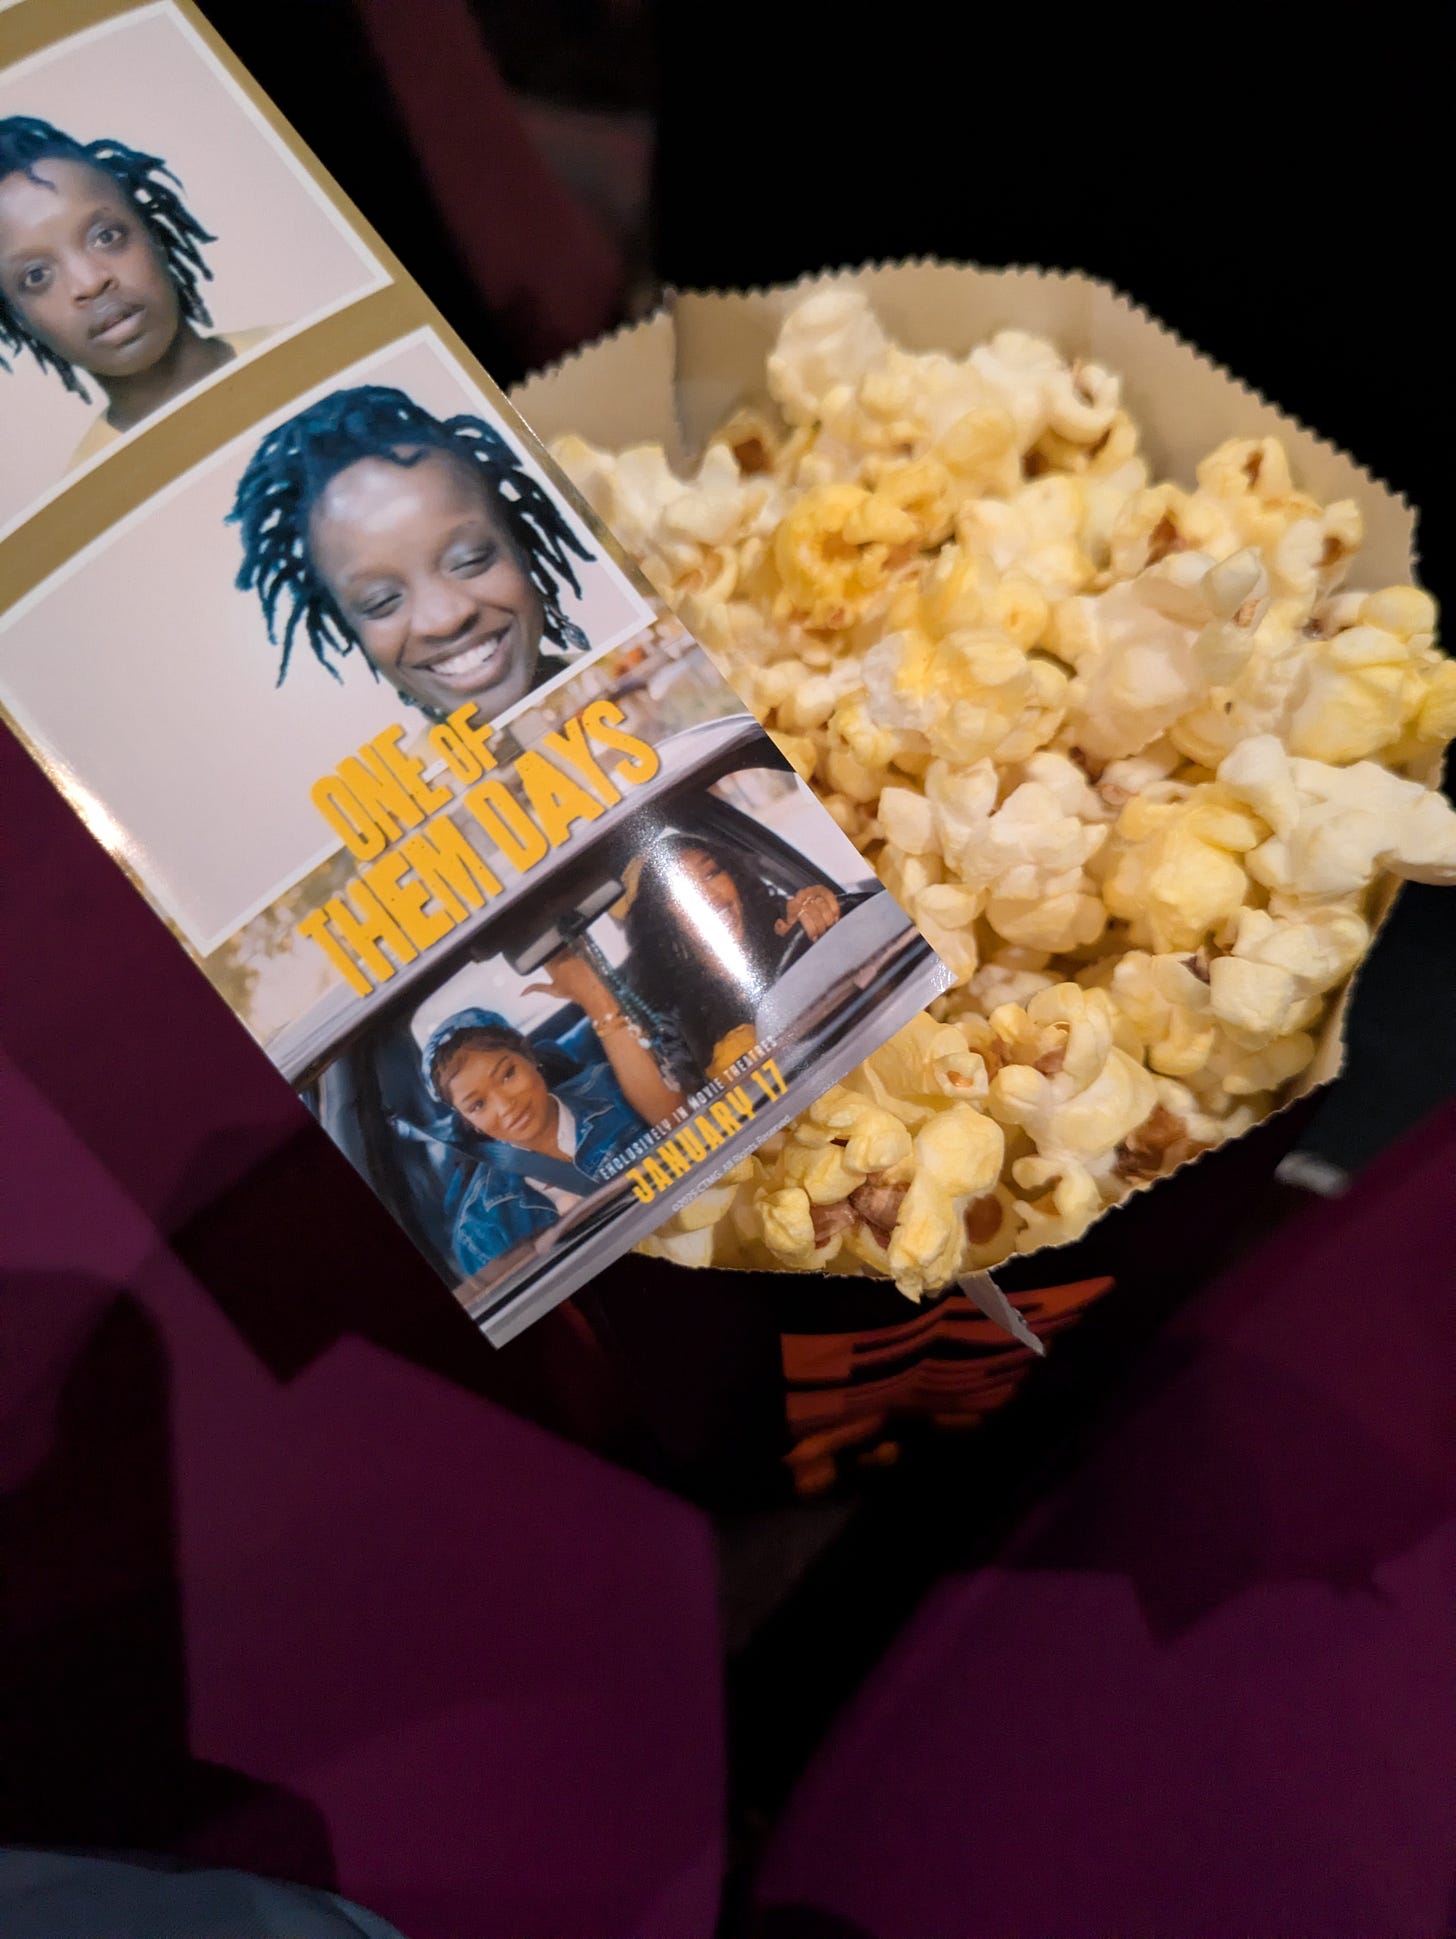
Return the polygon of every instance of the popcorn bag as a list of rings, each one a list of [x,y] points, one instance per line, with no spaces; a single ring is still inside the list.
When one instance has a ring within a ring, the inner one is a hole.
[[[1295,423],[1111,289],[1079,275],[914,262],[841,272],[770,291],[676,295],[663,312],[529,380],[513,400],[940,952],[958,984],[726,1180],[600,1277],[590,1296],[597,1336],[613,1344],[656,1439],[699,1492],[749,1493],[781,1464],[800,1493],[828,1487],[852,1462],[892,1460],[905,1420],[970,1426],[1012,1395],[1048,1338],[1114,1287],[1165,1285],[1207,1256],[1292,1143],[1314,1092],[1339,1072],[1351,980],[1404,877],[1438,882],[1456,875],[1456,819],[1434,788],[1456,720],[1456,670],[1433,647],[1434,604],[1413,585],[1413,512],[1347,455]]]

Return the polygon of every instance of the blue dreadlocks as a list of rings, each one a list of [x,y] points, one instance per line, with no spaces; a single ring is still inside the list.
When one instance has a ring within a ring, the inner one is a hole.
[[[330,394],[267,435],[240,480],[229,521],[240,527],[244,560],[235,585],[259,595],[271,643],[282,648],[277,684],[287,675],[296,635],[301,631],[317,661],[339,679],[329,656],[346,657],[360,642],[313,565],[308,542],[308,517],[323,491],[340,472],[363,459],[383,459],[406,468],[427,452],[451,453],[475,470],[504,525],[544,605],[543,636],[564,660],[590,644],[579,626],[565,615],[561,602],[562,581],[579,597],[581,589],[571,558],[591,559],[551,497],[525,469],[502,435],[479,418],[466,414],[439,421],[397,388],[364,386]]]
[[[49,158],[81,163],[106,175],[120,187],[140,218],[177,290],[182,317],[207,326],[212,322],[198,283],[213,276],[201,252],[201,245],[216,240],[197,220],[170,184],[182,185],[161,159],[106,138],[83,144],[47,122],[32,116],[0,117],[0,179],[18,172],[37,182],[45,181],[37,166]],[[69,391],[85,399],[87,392],[73,365],[36,337],[0,294],[0,369],[10,370],[9,358],[28,350],[42,369],[55,372]]]

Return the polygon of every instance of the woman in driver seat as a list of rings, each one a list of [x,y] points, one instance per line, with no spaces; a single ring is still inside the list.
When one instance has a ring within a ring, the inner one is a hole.
[[[686,1056],[668,1057],[690,1083],[717,1079],[756,1044],[754,1013],[764,994],[804,948],[824,935],[858,896],[846,896],[822,883],[810,883],[785,898],[756,872],[750,853],[730,841],[671,834],[656,842],[623,873],[625,894],[621,912],[630,947],[633,986],[666,1028],[663,1034]]]

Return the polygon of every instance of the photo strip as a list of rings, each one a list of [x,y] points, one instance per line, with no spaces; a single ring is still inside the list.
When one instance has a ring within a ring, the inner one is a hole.
[[[494,1340],[503,1340],[664,1219],[862,1057],[944,985],[938,960],[676,619],[627,577],[444,344],[421,331],[341,373],[150,500],[0,619],[0,701],[112,828],[134,874],[241,1019]]]
[[[825,810],[394,261],[262,103],[185,1],[88,0],[88,26],[0,69],[0,385],[30,413],[23,461],[4,460],[12,508],[126,438],[139,400],[184,427],[39,550],[19,547],[53,516],[0,540],[0,712],[492,1341],[503,1343],[656,1228],[858,1063],[948,985],[944,966]],[[264,387],[228,384],[247,347],[215,348],[246,314],[277,325]],[[178,390],[141,382],[141,348],[169,329],[190,374]],[[267,300],[242,251],[224,274],[223,232],[274,254]],[[183,412],[181,392],[210,385],[236,409]],[[375,263],[391,281],[384,307],[369,295]],[[105,41],[108,85],[97,90],[93,52]],[[101,417],[72,416],[83,383]],[[303,202],[281,200],[280,164]],[[202,117],[217,151],[190,139]],[[40,21],[36,0],[5,17]]]
[[[388,275],[256,110],[234,87],[190,24],[170,5],[130,10],[0,71],[0,397],[7,437],[0,477],[0,533],[17,525],[63,488],[198,389],[388,282]]]

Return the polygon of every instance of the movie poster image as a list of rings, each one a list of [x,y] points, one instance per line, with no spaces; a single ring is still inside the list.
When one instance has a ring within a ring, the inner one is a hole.
[[[0,703],[317,1117],[494,1340],[504,1341],[657,1225],[832,1083],[945,986],[943,966],[677,620],[617,565],[585,515],[439,339],[422,329],[344,370],[207,458],[128,516],[0,617]]]
[[[605,1241],[635,1242],[844,1072],[942,984],[926,946],[750,716],[731,709],[700,649],[670,627],[604,677],[599,665],[562,690],[565,718],[466,793],[466,817],[437,816],[430,845],[413,849],[415,877],[430,887],[429,926],[455,918],[448,937],[399,970],[384,955],[399,939],[361,921],[357,894],[328,902],[314,931],[350,982],[391,969],[363,1005],[338,993],[275,1044],[273,1053],[325,1125],[497,1339],[504,1337],[591,1272]],[[674,728],[712,697],[730,708]]]
[[[132,9],[0,69],[0,418],[7,434],[0,472],[0,535],[192,396],[388,281],[387,274],[191,27],[172,6]]]

